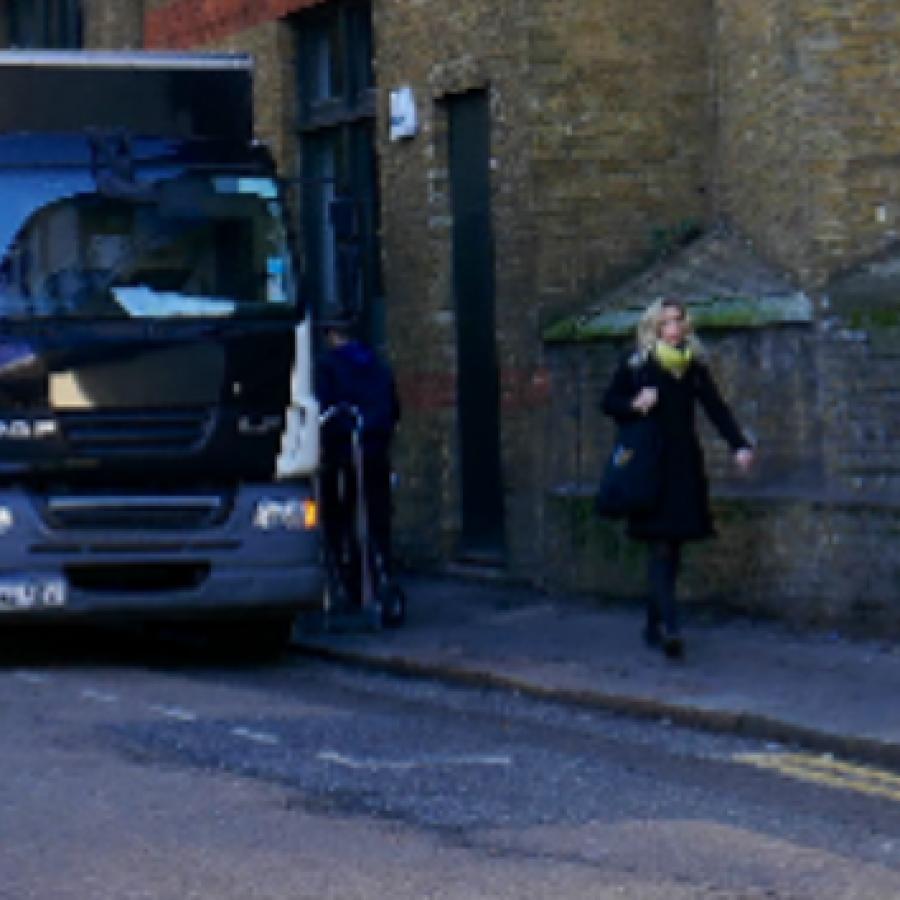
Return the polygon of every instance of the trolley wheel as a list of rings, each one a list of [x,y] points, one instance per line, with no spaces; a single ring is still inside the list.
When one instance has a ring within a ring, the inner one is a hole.
[[[325,614],[342,614],[347,612],[350,607],[350,600],[345,583],[336,573],[330,572],[326,575],[322,597],[322,609]]]
[[[376,632],[381,630],[383,626],[383,612],[381,603],[376,600],[363,607],[363,615],[366,626],[369,630]]]
[[[399,584],[391,581],[385,586],[381,603],[382,611],[382,623],[385,628],[399,628],[405,624],[407,612],[407,598],[405,592]]]

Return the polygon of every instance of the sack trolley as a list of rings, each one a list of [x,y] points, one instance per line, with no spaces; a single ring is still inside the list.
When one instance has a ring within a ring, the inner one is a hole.
[[[321,426],[342,416],[350,422],[350,472],[343,466],[338,469],[336,500],[339,504],[353,504],[352,510],[344,509],[344,515],[337,516],[340,527],[336,546],[329,546],[329,528],[325,529],[325,546],[326,584],[323,604],[326,626],[338,619],[361,617],[365,626],[373,630],[401,627],[406,619],[407,599],[403,589],[390,574],[384,548],[379,546],[372,533],[365,486],[365,451],[363,440],[364,417],[359,408],[349,404],[340,404],[325,409],[320,416]],[[334,510],[329,510],[322,495],[323,518],[336,515]],[[349,475],[353,482],[352,487],[347,483]]]

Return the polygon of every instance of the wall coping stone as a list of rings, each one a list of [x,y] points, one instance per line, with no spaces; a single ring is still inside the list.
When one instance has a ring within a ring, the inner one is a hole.
[[[681,301],[689,308],[698,327],[711,330],[757,329],[785,325],[810,325],[814,319],[813,304],[809,297],[797,288],[785,274],[762,260],[747,240],[724,224],[719,224],[660,258],[641,272],[595,300],[582,312],[551,324],[542,333],[543,340],[548,343],[585,342],[618,339],[632,334],[643,310],[658,297],[669,297]]]
[[[805,294],[799,292],[789,295],[739,298],[725,297],[691,298],[685,302],[698,329],[719,331],[757,329],[790,325],[810,325],[813,321],[813,304]],[[613,309],[597,314],[575,316],[556,322],[544,330],[542,337],[546,343],[577,343],[619,339],[633,335],[643,310],[642,308]]]

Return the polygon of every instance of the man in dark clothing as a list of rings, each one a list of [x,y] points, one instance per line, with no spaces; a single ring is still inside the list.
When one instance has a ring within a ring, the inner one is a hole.
[[[384,576],[389,577],[391,568],[391,478],[390,443],[401,413],[392,371],[370,347],[353,338],[350,323],[336,322],[327,326],[325,334],[326,348],[319,361],[317,372],[317,394],[323,414],[338,409],[323,425],[321,481],[324,533],[329,565],[333,574],[339,568],[341,548],[347,535],[353,535],[356,494],[356,476],[353,457],[353,431],[357,423],[349,408],[359,410],[363,467],[364,499],[368,515],[369,534]],[[358,585],[348,585],[349,589],[356,595]]]

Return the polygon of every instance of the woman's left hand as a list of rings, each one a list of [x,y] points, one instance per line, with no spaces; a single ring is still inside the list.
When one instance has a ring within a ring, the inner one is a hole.
[[[741,472],[746,473],[752,468],[755,460],[755,452],[750,448],[744,447],[735,452],[734,456],[735,462]]]

